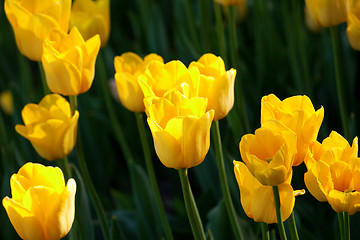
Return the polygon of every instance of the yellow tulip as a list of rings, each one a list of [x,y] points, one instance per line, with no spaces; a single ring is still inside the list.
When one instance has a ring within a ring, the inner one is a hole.
[[[70,230],[74,220],[75,208],[76,183],[74,179],[69,179],[66,185],[62,171],[57,167],[46,167],[40,164],[36,164],[29,162],[19,169],[18,174],[13,174],[10,180],[12,198],[6,197],[2,201],[4,207],[13,226],[20,237],[25,240],[31,240],[35,239],[42,240],[58,240],[65,236]]]
[[[218,2],[216,3],[221,4],[225,6],[237,5],[241,5],[245,3],[247,1],[245,0],[215,0],[215,2]]]
[[[119,97],[122,104],[124,106],[129,110],[135,112],[144,112],[145,110],[144,102],[143,101],[144,95],[140,87],[138,82],[138,78],[140,74],[144,73],[147,65],[152,61],[158,61],[163,63],[163,60],[161,56],[154,54],[150,54],[145,56],[144,60],[140,58],[137,54],[131,52],[127,52],[120,56],[116,56],[114,60],[115,72],[115,79]]]
[[[319,23],[315,21],[315,17],[311,15],[311,13],[307,7],[304,8],[305,21],[307,28],[311,31],[315,33],[318,33],[322,31],[322,27]]]
[[[240,191],[241,203],[245,213],[249,217],[253,219],[257,222],[264,222],[269,224],[273,223],[277,223],[273,190],[271,186],[264,186],[252,175],[247,167],[244,163],[234,160],[234,170],[237,181]],[[286,181],[278,186],[281,205],[281,211],[284,222],[288,218],[293,210],[295,202],[295,197],[297,192],[294,193],[292,186],[290,185],[291,179],[291,174]],[[304,194],[304,192],[300,191],[299,194]]]
[[[179,61],[172,61],[165,64],[159,61],[151,61],[147,66],[143,74],[139,75],[138,82],[144,95],[144,103],[146,108],[151,101],[152,98],[163,97],[167,93],[171,91],[176,90],[180,91],[181,93],[190,97],[198,96],[198,86],[200,75],[199,70],[195,68],[187,69],[183,63]]]
[[[324,110],[322,106],[316,113],[310,99],[306,96],[295,96],[287,98],[282,101],[277,98],[274,94],[271,94],[263,97],[261,101],[261,125],[264,126],[268,120],[278,120],[297,135],[297,152],[293,165],[296,166],[302,163],[306,154],[309,145],[316,140],[324,115]]]
[[[268,125],[268,128],[263,127],[256,130],[254,134],[247,134],[243,136],[240,142],[239,147],[242,159],[246,164],[252,174],[262,185],[273,186],[277,186],[283,183],[292,173],[292,167],[296,151],[296,135],[291,131],[287,129],[277,121],[272,121],[272,126]]]
[[[95,35],[99,33],[101,40],[101,47],[103,47],[107,44],[110,32],[110,0],[77,0],[73,2],[71,13],[70,23],[71,27],[76,26],[82,35],[85,40],[89,39]]]
[[[7,90],[0,93],[0,108],[2,108],[5,113],[10,116],[11,115],[12,115],[14,110],[13,107],[13,99],[11,91]]]
[[[351,7],[348,15],[347,22],[347,27],[346,31],[348,39],[349,42],[352,48],[356,50],[360,50],[360,1],[354,1],[354,3]]]
[[[75,26],[67,36],[64,32],[55,31],[51,31],[48,37],[44,43],[42,62],[48,86],[52,92],[59,93],[63,95],[77,95],[88,91],[92,84],[94,78],[96,58],[100,48],[100,39],[99,35],[96,35],[85,42]]]
[[[34,61],[41,61],[41,58],[43,50],[43,42],[51,29],[58,29],[67,32],[70,18],[71,4],[71,0],[34,0],[30,2],[29,1],[11,0],[5,0],[5,12],[8,19],[12,26],[15,36],[17,45],[20,52],[28,58]]]
[[[319,201],[328,201],[332,208],[337,212],[346,212],[350,215],[352,215],[360,210],[360,160],[357,155],[358,153],[358,140],[355,136],[351,148],[347,141],[340,135],[336,131],[332,131],[328,138],[324,139],[322,143],[315,142],[310,146],[310,150],[305,160],[306,165],[308,170],[305,174],[304,178],[306,186],[312,195]]]
[[[77,126],[79,115],[77,110],[72,117],[70,106],[66,99],[57,94],[51,94],[45,96],[38,105],[36,104],[27,104],[22,111],[22,117],[25,125],[16,125],[15,129],[19,134],[28,139],[41,157],[51,161],[59,158],[63,158],[69,154],[70,154],[76,142],[77,130]]]
[[[215,114],[214,119],[216,121],[225,117],[229,112],[232,108],[234,104],[234,85],[236,73],[236,69],[231,69],[228,71],[225,70],[224,62],[221,57],[218,57],[213,54],[209,53],[203,55],[197,62],[193,62],[190,64],[189,69],[196,68],[200,71],[200,80],[198,86],[199,90],[198,95],[205,98],[208,98],[208,110],[213,109],[215,110]]]
[[[176,169],[193,167],[199,165],[204,159],[209,149],[210,141],[210,129],[214,114],[214,110],[206,111],[207,100],[200,97],[187,98],[178,91],[173,91],[168,93],[162,98],[154,98],[146,110],[148,117],[147,121],[152,133],[156,152],[161,162],[167,167]]]
[[[311,16],[313,16],[314,21],[319,25],[323,27],[328,27],[335,26],[341,23],[346,21],[347,16],[349,9],[350,0],[305,0],[307,7]]]

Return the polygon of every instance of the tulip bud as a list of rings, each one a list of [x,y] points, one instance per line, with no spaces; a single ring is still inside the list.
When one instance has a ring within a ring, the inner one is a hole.
[[[100,39],[99,35],[96,35],[85,42],[79,31],[74,27],[68,35],[62,32],[56,31],[51,31],[44,44],[42,62],[48,86],[52,92],[64,95],[72,95],[76,96],[89,90],[93,81],[95,73],[95,63],[100,47]]]
[[[183,95],[178,91],[173,91],[168,93],[162,98],[153,98],[147,110],[148,117],[147,121],[152,133],[156,152],[161,162],[167,167],[176,169],[185,168],[190,168],[199,165],[204,159],[209,149],[210,143],[210,129],[214,114],[214,110],[206,111],[207,100],[199,97],[189,98]]]
[[[97,34],[99,34],[101,41],[101,47],[103,47],[107,44],[110,32],[110,0],[75,0],[73,4],[71,12],[71,22],[70,20],[71,27],[76,26],[81,34],[86,41]]]
[[[41,61],[41,58],[43,50],[43,43],[48,34],[51,29],[57,29],[61,31],[67,32],[70,18],[71,4],[71,0],[34,0],[30,3],[29,1],[5,0],[5,12],[8,19],[12,26],[15,36],[17,45],[20,52],[29,59],[35,61]]]
[[[54,167],[46,167],[40,164],[36,164],[29,162],[19,169],[18,174],[13,174],[10,180],[12,198],[5,197],[2,202],[5,209],[11,222],[19,236],[25,240],[39,239],[40,240],[57,240],[63,238],[71,229],[75,213],[75,203],[76,183],[74,179],[69,179],[65,187],[64,177],[61,169]]]
[[[214,109],[215,113],[214,120],[216,121],[221,119],[225,117],[229,112],[232,108],[234,104],[234,85],[236,73],[236,69],[231,69],[228,71],[225,70],[224,62],[221,57],[218,57],[212,54],[208,53],[203,55],[197,62],[193,62],[190,64],[189,69],[197,68],[200,73],[200,80],[198,86],[199,90],[198,95],[205,98],[208,98],[208,105],[207,110]]]
[[[139,75],[143,74],[148,64],[152,61],[158,61],[163,64],[163,60],[161,56],[154,54],[150,54],[145,57],[143,61],[137,54],[129,52],[123,54],[120,56],[115,57],[114,61],[115,71],[115,79],[118,92],[120,100],[123,106],[129,110],[135,112],[144,112],[145,108],[143,100],[144,99],[144,95],[139,85],[138,80]]]
[[[27,104],[22,111],[22,117],[25,125],[16,125],[15,129],[19,134],[28,139],[41,157],[51,161],[59,158],[63,158],[69,154],[70,154],[76,142],[78,118],[79,118],[79,113],[77,110],[72,117],[70,106],[66,99],[57,94],[49,94],[42,99],[39,104]]]

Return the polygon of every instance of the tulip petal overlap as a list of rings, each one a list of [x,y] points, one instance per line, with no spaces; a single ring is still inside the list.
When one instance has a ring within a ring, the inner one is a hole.
[[[66,185],[62,171],[58,168],[44,166],[39,164],[27,163],[17,173],[12,176],[10,181],[11,187],[12,198],[6,197],[3,200],[3,205],[15,229],[21,238],[27,240],[34,239],[53,240],[57,240],[63,237],[70,231],[75,215],[75,203],[76,183],[74,179],[69,179]]]

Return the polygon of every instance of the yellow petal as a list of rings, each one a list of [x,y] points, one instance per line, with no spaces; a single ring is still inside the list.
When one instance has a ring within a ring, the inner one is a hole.
[[[33,217],[33,214],[24,208],[17,202],[7,197],[5,197],[2,202],[5,209],[9,218],[17,233],[22,239],[44,239],[42,227],[40,223],[37,219]]]

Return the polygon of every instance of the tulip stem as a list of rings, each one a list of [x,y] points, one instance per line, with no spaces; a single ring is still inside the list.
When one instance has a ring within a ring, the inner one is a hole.
[[[347,212],[343,212],[343,216],[344,224],[343,223],[344,229],[344,240],[350,240],[350,223],[349,214]]]
[[[192,5],[189,0],[184,0],[183,2],[185,10],[186,18],[188,24],[188,28],[190,32],[190,35],[192,40],[191,42],[193,43],[194,47],[195,50],[196,48],[199,52],[199,49],[201,49],[201,47],[197,30],[196,29],[196,23],[193,12]]]
[[[294,240],[299,240],[299,238],[297,230],[295,218],[293,210],[288,220],[289,227],[290,231],[291,239]]]
[[[220,4],[216,3],[214,3],[214,9],[216,21],[217,35],[218,39],[220,56],[221,56],[225,63],[225,64],[229,64],[228,62],[227,55],[225,39],[224,28],[222,19],[222,15],[221,8]]]
[[[238,46],[237,42],[238,44],[236,29],[236,6],[229,6],[228,9],[228,23],[229,31],[230,51],[231,63],[234,68],[237,69],[237,81],[235,81],[235,91],[236,99],[237,97],[239,104],[234,105],[234,107],[237,112],[238,110],[241,115],[245,132],[249,132],[249,126],[248,117],[247,115],[245,103],[244,96],[242,93],[241,82],[239,77],[240,71],[239,72]]]
[[[63,159],[59,159],[59,164],[62,169],[64,173],[65,181],[71,178],[72,177],[71,172],[68,161],[68,157],[66,155]]]
[[[272,186],[273,190],[275,204],[275,208],[277,217],[277,222],[280,236],[281,240],[285,240],[287,239],[283,222],[281,210],[281,206],[279,192],[278,186]]]
[[[179,169],[179,172],[182,188],[185,204],[189,220],[195,240],[206,240],[205,235],[203,227],[201,220],[192,191],[189,182],[187,168],[181,168],[183,169]]]
[[[50,94],[51,92],[47,84],[45,73],[43,67],[41,60],[40,62],[38,62],[39,69],[41,77],[43,87],[44,95]]]
[[[153,165],[150,151],[149,146],[146,135],[143,119],[143,113],[135,113],[136,117],[137,124],[140,136],[142,146],[144,154],[146,166],[150,181],[150,184],[152,188],[155,198],[157,209],[160,215],[161,221],[165,232],[166,238],[167,239],[172,240],[173,238],[172,232],[166,214],[159,189]]]
[[[338,31],[336,26],[330,28],[330,29],[332,40],[333,56],[334,60],[335,74],[336,85],[338,98],[340,110],[342,126],[343,130],[344,136],[348,141],[350,136],[349,134],[348,121],[346,110],[345,101],[345,100],[343,92],[341,68],[340,63],[340,55],[339,38]]]
[[[226,207],[232,228],[236,239],[243,239],[242,233],[238,222],[235,210],[230,194],[228,183],[226,176],[222,147],[220,132],[219,128],[219,124],[218,120],[213,122],[213,126],[211,129],[212,136],[214,140],[215,149],[218,169],[222,192],[224,197]]]
[[[100,224],[105,240],[110,240],[110,232],[109,232],[106,220],[105,212],[99,197],[93,184],[88,170],[84,155],[81,138],[80,132],[80,128],[78,127],[77,139],[76,146],[76,151],[80,169],[83,176],[84,182],[89,192],[93,202],[96,211],[100,221]],[[77,108],[77,97],[75,96],[69,96],[72,111],[75,111]]]
[[[270,240],[269,225],[267,223],[263,222],[259,223],[261,224],[262,234],[262,239],[265,240]]]
[[[130,148],[128,145],[128,142],[125,137],[121,126],[117,119],[116,115],[112,101],[110,97],[110,93],[107,81],[105,66],[102,55],[100,54],[98,55],[97,66],[97,73],[99,74],[99,78],[105,103],[105,104],[109,117],[114,133],[122,152],[124,155],[127,162],[128,169],[131,163],[133,162],[133,157],[131,153]]]
[[[340,233],[341,239],[342,240],[344,240],[344,217],[343,212],[339,212],[341,213],[337,213],[338,220]]]

